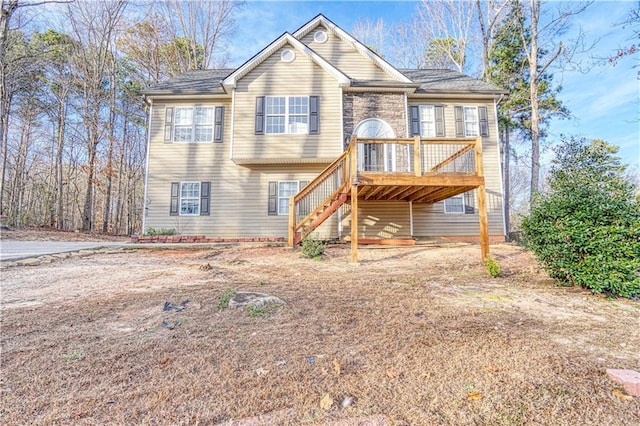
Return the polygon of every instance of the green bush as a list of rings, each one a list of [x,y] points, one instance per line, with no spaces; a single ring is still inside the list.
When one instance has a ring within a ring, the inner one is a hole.
[[[501,267],[497,260],[493,257],[492,256],[488,256],[485,260],[484,264],[487,271],[490,276],[494,278],[500,276],[502,271],[501,272]]]
[[[523,219],[522,228],[525,234],[527,245],[536,255],[551,276],[563,282],[588,288],[595,293],[603,292],[624,297],[640,297],[640,202],[636,194],[637,189],[624,174],[625,168],[615,155],[617,148],[597,139],[589,143],[583,139],[577,140],[572,138],[558,146],[548,181],[550,189],[547,193],[539,194],[532,203],[529,216]]]
[[[148,227],[145,232],[144,235],[148,236],[163,235],[174,235],[176,234],[176,230],[172,228],[163,228],[157,229],[150,227]]]
[[[315,240],[311,238],[305,237],[302,241],[302,256],[306,258],[312,259],[316,259],[320,257],[324,253],[325,247],[323,243],[319,241]]]
[[[229,307],[229,303],[232,298],[238,293],[235,289],[228,289],[219,297],[218,302],[218,308],[220,309],[224,309]]]

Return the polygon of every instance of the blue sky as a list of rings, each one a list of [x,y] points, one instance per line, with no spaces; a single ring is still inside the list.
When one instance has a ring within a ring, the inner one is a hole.
[[[555,82],[563,86],[560,97],[575,118],[564,120],[554,120],[549,130],[548,142],[559,140],[561,134],[605,139],[610,143],[620,147],[620,155],[626,163],[640,167],[640,121],[639,117],[640,97],[640,71],[638,54],[620,61],[616,66],[606,65],[590,66],[588,72],[553,70]],[[237,67],[285,31],[293,32],[320,12],[350,33],[354,25],[359,19],[368,18],[374,21],[382,17],[387,25],[410,20],[419,3],[414,1],[261,1],[249,0],[241,10],[238,16],[239,25],[232,44],[230,65]],[[575,28],[582,27],[587,37],[587,46],[591,41],[598,40],[594,49],[578,58],[586,65],[592,62],[592,57],[608,57],[615,53],[618,47],[630,45],[631,32],[614,26],[623,19],[635,3],[627,1],[597,1],[575,19]]]

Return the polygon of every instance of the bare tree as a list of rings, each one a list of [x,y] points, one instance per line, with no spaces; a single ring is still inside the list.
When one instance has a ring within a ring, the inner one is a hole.
[[[386,32],[384,20],[380,18],[375,21],[368,18],[363,19],[359,19],[354,25],[352,29],[352,35],[361,42],[381,56],[387,56],[387,52],[385,40],[386,40]]]
[[[104,89],[104,81],[109,72],[110,62],[114,60],[112,49],[114,45],[114,37],[127,3],[123,0],[94,3],[76,3],[68,8],[68,18],[73,30],[74,36],[81,44],[80,48],[74,54],[79,75],[80,90],[82,98],[81,114],[84,126],[84,137],[87,150],[86,173],[87,173],[85,198],[82,216],[82,231],[89,231],[94,229],[94,184],[98,147],[105,138],[100,124],[103,109],[108,96]]]
[[[486,73],[489,66],[490,54],[495,37],[495,32],[501,23],[511,4],[511,0],[476,0],[477,17],[479,25],[482,50],[482,77],[486,79]]]
[[[522,40],[529,67],[529,87],[531,107],[530,126],[532,151],[531,152],[531,169],[530,200],[538,192],[540,183],[540,142],[541,138],[540,119],[540,83],[551,66],[563,62],[570,62],[579,45],[579,40],[565,41],[561,40],[570,27],[572,18],[586,9],[590,3],[574,4],[554,3],[553,5],[536,0],[529,0],[522,8],[524,14],[520,18],[518,31]]]
[[[419,18],[414,16],[407,22],[401,22],[396,25],[388,35],[389,39],[389,50],[388,55],[390,62],[400,67],[407,68],[425,68],[426,64],[424,54],[428,44],[423,35],[422,24]]]
[[[213,65],[218,66],[224,66],[226,59],[224,44],[228,37],[235,29],[234,11],[243,3],[236,0],[206,0],[185,2],[177,0],[169,0],[158,3],[159,11],[164,19],[163,25],[170,29],[175,38],[183,37],[188,41],[189,61],[186,69],[206,69]]]
[[[450,0],[434,1],[422,0],[418,12],[424,39],[428,41],[431,52],[436,57],[445,56],[457,71],[464,72],[467,64],[468,51],[472,48],[471,44],[473,40],[472,36],[475,23],[474,19],[475,9],[472,4],[464,1]],[[436,40],[449,40],[452,42],[440,42]]]
[[[6,177],[7,157],[8,122],[11,99],[7,89],[7,65],[6,56],[8,32],[11,19],[18,6],[18,0],[2,0],[0,14],[0,150],[2,157],[0,184],[0,214],[4,214],[4,207],[3,202],[4,196],[4,186]]]

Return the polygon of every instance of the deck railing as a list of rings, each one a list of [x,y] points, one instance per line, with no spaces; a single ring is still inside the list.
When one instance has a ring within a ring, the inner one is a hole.
[[[294,236],[310,219],[314,217],[317,210],[333,197],[336,193],[350,185],[349,178],[352,174],[350,169],[352,150],[348,149],[319,174],[315,179],[310,182],[297,194],[290,199],[290,203],[289,226],[291,231],[289,237],[290,244],[292,244],[292,232]]]
[[[357,138],[353,136],[346,151],[341,155],[295,195],[289,199],[289,245],[296,243],[296,235],[300,236],[307,232],[306,227],[318,217],[320,212],[335,200],[337,194],[348,194],[352,183],[357,184],[357,174],[376,173],[384,173],[421,176],[442,173],[458,173],[483,175],[482,160],[482,138],[449,139],[421,138],[375,139]]]
[[[476,165],[478,153],[481,152],[481,139],[477,138],[453,139],[431,139],[417,137],[413,138],[381,139],[355,139],[353,143],[357,148],[357,172],[390,173],[410,173],[419,176],[432,173],[477,173]]]

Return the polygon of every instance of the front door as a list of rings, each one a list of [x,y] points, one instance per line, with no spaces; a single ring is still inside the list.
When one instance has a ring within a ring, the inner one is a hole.
[[[393,145],[383,144],[372,144],[362,144],[358,145],[358,170],[363,171],[381,172],[386,171],[395,171],[395,150]],[[391,139],[396,137],[390,125],[384,121],[376,118],[362,120],[355,128],[354,133],[358,138],[384,138]]]

